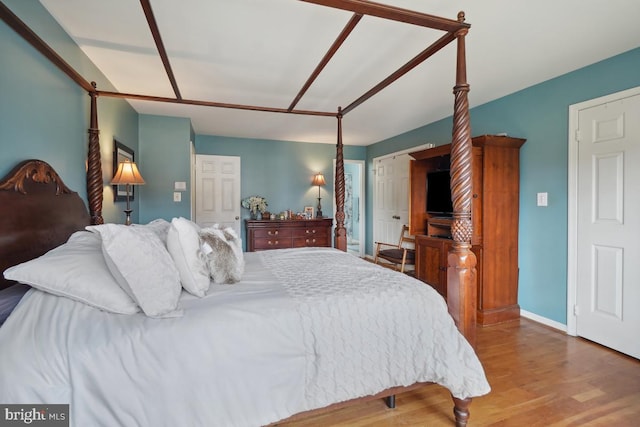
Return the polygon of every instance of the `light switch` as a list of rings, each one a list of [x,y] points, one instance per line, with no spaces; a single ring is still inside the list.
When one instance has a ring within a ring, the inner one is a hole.
[[[174,191],[186,191],[186,182],[174,182]]]
[[[179,192],[174,192],[173,195],[173,201],[176,202],[181,202],[181,193]]]
[[[537,193],[537,206],[548,206],[548,193],[546,192],[539,192],[541,193]]]

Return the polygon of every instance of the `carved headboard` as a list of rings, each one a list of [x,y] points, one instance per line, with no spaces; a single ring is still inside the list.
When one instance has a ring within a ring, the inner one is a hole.
[[[0,181],[0,273],[9,267],[37,257],[65,242],[72,233],[82,229],[91,222],[89,214],[84,203],[77,193],[70,190],[51,166],[44,161],[36,160],[26,160],[17,165],[9,174]],[[0,276],[0,290],[13,283]]]

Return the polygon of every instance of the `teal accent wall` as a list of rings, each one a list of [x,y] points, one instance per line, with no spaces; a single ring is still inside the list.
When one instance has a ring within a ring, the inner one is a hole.
[[[325,175],[326,185],[320,190],[323,215],[332,217],[334,190],[333,163],[336,153],[335,145],[239,138],[203,135],[196,135],[195,148],[197,154],[203,154],[229,156],[239,156],[241,160],[241,198],[257,195],[267,198],[269,211],[275,213],[290,209],[296,212],[301,212],[305,206],[317,207],[318,187],[311,185],[313,175],[319,172]],[[364,160],[366,155],[366,147],[346,146],[344,152],[344,159]],[[242,208],[242,219],[250,218],[248,210]],[[243,240],[245,240],[243,228]]]
[[[4,176],[19,162],[26,159],[35,158],[46,161],[56,169],[67,186],[78,192],[86,202],[86,165],[90,104],[89,96],[66,75],[26,42],[2,21],[0,25],[0,51],[3,59],[0,68],[0,176]],[[137,114],[126,101],[117,99],[99,98],[98,107],[104,188],[103,217],[106,222],[123,221],[124,202],[114,204],[111,188],[108,184],[112,177],[113,140],[114,136],[137,151]],[[4,3],[82,75],[89,81],[96,81],[99,88],[113,90],[112,86],[57,23],[37,1],[5,0]]]
[[[570,105],[634,87],[640,86],[640,47],[622,54],[471,109],[472,136],[505,132],[512,136],[528,139],[521,151],[519,254],[519,302],[522,309],[566,325],[567,284],[568,146],[568,109]],[[452,117],[442,120],[370,146],[367,152],[368,175],[371,179],[372,158],[430,141],[440,146],[451,141]],[[536,192],[549,192],[549,207],[536,207]],[[372,249],[372,229],[371,214],[367,215],[367,246],[369,253]],[[372,182],[370,178],[367,185],[367,200],[372,200]],[[469,97],[473,100],[473,80]],[[370,201],[366,212],[373,212]]]
[[[136,158],[140,172],[145,180],[146,184],[136,188],[140,196],[139,209],[139,223],[146,223],[154,219],[163,218],[169,221],[174,217],[191,218],[190,175],[190,163],[191,123],[189,119],[183,118],[148,115],[139,115],[139,154]],[[181,202],[173,202],[174,184],[177,180],[187,182],[187,191],[181,192]]]

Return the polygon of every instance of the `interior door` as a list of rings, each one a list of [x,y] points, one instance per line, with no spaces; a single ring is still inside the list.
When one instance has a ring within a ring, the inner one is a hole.
[[[240,198],[240,183],[241,177],[240,164],[240,157],[232,156],[196,155],[195,168],[195,189],[196,193],[195,200],[195,222],[202,227],[210,226],[216,223],[228,227],[233,227],[239,236],[241,235],[240,218],[241,209]]]
[[[399,240],[402,224],[408,224],[409,204],[409,168],[410,156],[406,153],[378,159],[374,162],[375,168],[374,220],[374,241],[378,241],[390,243],[395,243]]]
[[[637,185],[640,180],[640,94],[587,107],[578,110],[578,118],[577,211],[576,334],[640,359],[640,310],[638,306],[640,299],[640,195]]]

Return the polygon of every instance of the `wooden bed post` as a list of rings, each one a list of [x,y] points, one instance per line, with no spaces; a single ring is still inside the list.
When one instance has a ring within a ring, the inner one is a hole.
[[[455,96],[453,120],[453,136],[451,148],[451,186],[454,214],[452,229],[453,245],[448,255],[447,286],[447,298],[449,311],[456,322],[458,328],[474,348],[476,337],[476,301],[477,295],[476,258],[471,249],[472,226],[471,217],[472,185],[472,146],[468,98],[469,86],[466,79],[465,40],[468,29],[464,28],[456,31],[457,48],[456,84],[453,91]],[[458,22],[464,22],[465,16],[461,11],[458,15]]]
[[[91,98],[90,109],[90,126],[88,130],[89,137],[87,170],[87,192],[91,222],[92,225],[105,223],[102,216],[103,189],[99,135],[97,112],[97,91],[95,91],[96,86],[96,82],[90,82],[94,90],[88,93]]]
[[[338,122],[338,129],[336,155],[336,172],[335,181],[336,215],[335,241],[334,246],[338,249],[347,252],[347,242],[346,229],[344,226],[345,213],[344,215],[344,202],[345,190],[344,171],[343,146],[342,135],[342,108],[338,106],[338,112],[337,116]]]

